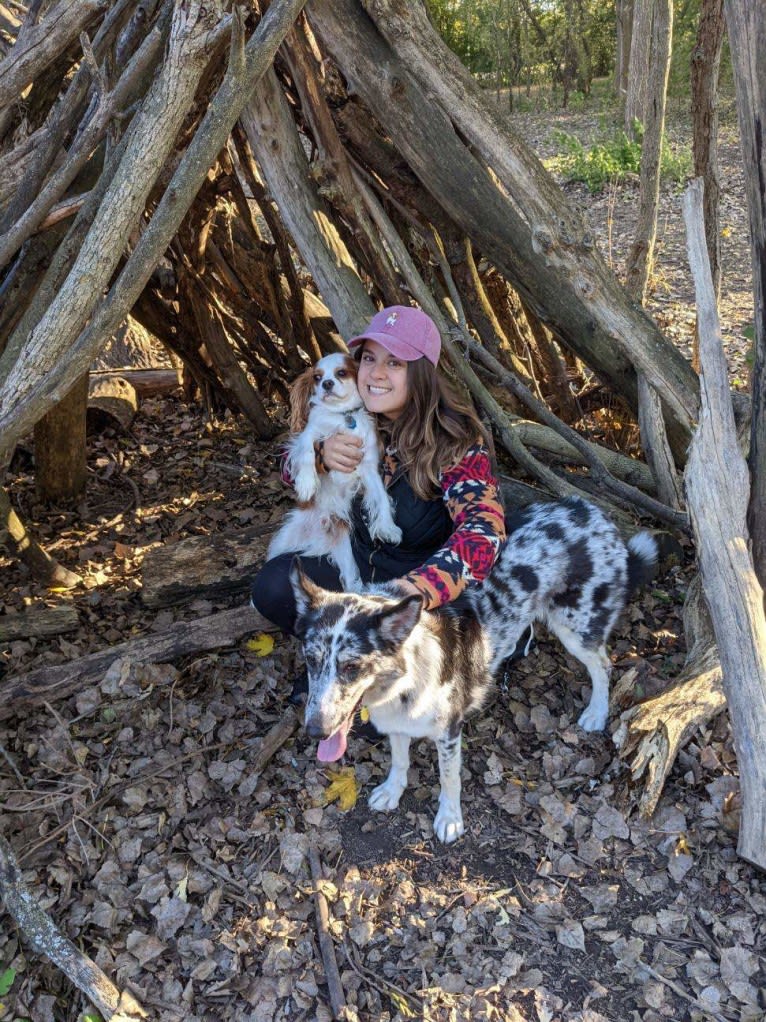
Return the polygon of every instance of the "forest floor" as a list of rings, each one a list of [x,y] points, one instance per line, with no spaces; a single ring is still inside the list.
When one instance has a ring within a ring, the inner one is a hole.
[[[506,688],[466,727],[463,776],[466,835],[450,847],[432,837],[437,777],[434,749],[424,742],[414,748],[409,790],[393,815],[373,814],[367,807],[368,790],[385,775],[388,750],[352,737],[338,789],[361,791],[351,810],[327,801],[331,776],[302,730],[282,746],[259,777],[250,767],[261,737],[281,718],[299,650],[280,636],[271,653],[248,641],[159,668],[127,664],[67,699],[24,711],[0,724],[0,832],[13,843],[34,896],[70,938],[162,1022],[263,1022],[330,1018],[307,853],[316,849],[325,868],[324,890],[349,1016],[367,1022],[408,1019],[597,1022],[765,1018],[766,885],[763,875],[736,856],[738,779],[726,714],[691,739],[672,772],[655,816],[646,822],[636,815],[637,790],[608,733],[586,735],[575,726],[586,692],[582,668],[544,634],[537,649],[515,667]],[[91,438],[88,497],[74,510],[40,506],[30,465],[20,456],[10,488],[25,521],[51,552],[85,579],[74,592],[49,593],[0,552],[0,612],[11,615],[30,605],[74,605],[80,626],[65,638],[17,640],[0,652],[7,679],[39,666],[55,664],[243,602],[202,599],[156,612],[141,604],[142,562],[147,550],[191,536],[209,536],[276,521],[289,504],[276,469],[277,444],[257,443],[239,420],[209,423],[178,396],[145,400],[129,433],[105,432]],[[637,681],[610,714],[612,732],[628,703],[664,687],[684,663],[681,608],[691,569],[686,564],[657,579],[624,614],[611,643],[616,679],[635,667]],[[721,131],[723,255],[722,321],[733,382],[745,387],[752,306],[745,203],[734,116],[725,116]],[[6,916],[0,929],[0,1022],[92,1019],[82,995],[28,946]],[[678,189],[663,191],[657,257],[648,304],[666,332],[688,353],[695,319]],[[566,185],[619,273],[635,227],[637,188],[631,182],[594,197],[581,185]],[[516,117],[515,124],[544,158],[554,154],[557,128],[591,140],[603,129],[598,113],[548,113]],[[688,125],[671,123],[673,146],[688,146]]]

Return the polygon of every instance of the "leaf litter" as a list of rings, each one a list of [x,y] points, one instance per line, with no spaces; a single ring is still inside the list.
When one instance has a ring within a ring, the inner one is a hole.
[[[735,855],[740,795],[731,736],[725,714],[694,736],[678,759],[653,820],[636,817],[637,796],[608,736],[584,735],[575,726],[586,692],[580,668],[548,639],[513,671],[509,687],[465,727],[463,776],[466,837],[451,847],[436,843],[431,829],[438,791],[434,749],[415,743],[408,789],[394,815],[371,814],[366,799],[388,768],[388,750],[351,736],[346,764],[329,773],[317,763],[315,746],[298,730],[256,775],[250,766],[264,736],[281,719],[298,655],[297,644],[267,635],[161,667],[118,661],[100,682],[53,706],[30,709],[0,726],[0,742],[22,777],[0,761],[1,825],[42,908],[122,987],[129,988],[160,1022],[261,1022],[331,1018],[316,921],[309,853],[316,849],[323,865],[322,889],[349,1019],[398,1021],[404,1018],[598,1022],[763,1018],[766,1007],[766,887],[763,876]],[[243,424],[228,418],[211,426],[172,398],[145,400],[132,435],[102,434],[91,441],[92,485],[77,512],[38,506],[32,476],[17,475],[13,491],[37,536],[86,579],[82,590],[47,593],[10,561],[1,561],[6,613],[36,602],[72,601],[81,627],[66,638],[15,640],[3,656],[9,674],[69,659],[242,601],[201,598],[157,613],[139,603],[141,558],[158,544],[277,520],[289,504],[276,470],[277,445],[254,444]],[[612,647],[621,700],[641,698],[684,662],[679,619],[689,569],[677,568],[641,597],[619,624]],[[0,930],[0,1021],[85,1019],[90,1008],[79,993],[6,923]],[[664,194],[659,267],[649,305],[684,348],[690,338],[690,297],[678,195]],[[747,233],[736,162],[724,127],[724,267],[738,289],[746,277]],[[626,252],[636,197],[626,185],[613,207],[610,235],[615,252]],[[743,311],[733,296],[727,345],[735,374],[745,357],[736,333]],[[607,197],[583,197],[573,189],[604,241]],[[528,123],[540,147],[552,126]],[[215,463],[197,444],[215,444]]]

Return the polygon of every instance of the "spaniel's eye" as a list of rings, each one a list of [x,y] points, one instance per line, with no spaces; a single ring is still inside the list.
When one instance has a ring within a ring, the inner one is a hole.
[[[322,378],[322,374],[320,373],[315,373],[313,376],[313,380],[316,384],[320,383],[320,382]]]
[[[339,369],[336,374],[339,379],[343,379],[347,377],[348,375],[348,371],[344,369]]]

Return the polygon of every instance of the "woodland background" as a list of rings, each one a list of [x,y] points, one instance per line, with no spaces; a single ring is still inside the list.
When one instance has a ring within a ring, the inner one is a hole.
[[[703,3],[453,2],[325,2],[230,5],[93,0],[79,5],[0,2],[0,462],[2,466],[0,814],[0,1020],[125,1018],[270,1020],[279,1018],[754,1019],[764,1017],[764,799],[762,595],[759,588],[759,434],[763,308],[758,272],[758,144],[748,148],[748,128],[766,97],[741,90],[742,28],[756,5]],[[660,525],[671,536],[661,576],[631,607],[614,638],[615,688],[609,735],[584,737],[574,726],[583,698],[580,668],[544,637],[466,732],[467,837],[447,850],[434,841],[429,823],[436,790],[432,749],[418,748],[409,792],[395,817],[370,815],[365,794],[385,769],[387,750],[353,739],[348,763],[336,776],[321,769],[285,696],[301,653],[244,606],[247,583],[290,500],[277,472],[289,381],[316,355],[338,347],[380,303],[413,300],[439,319],[453,372],[492,426],[508,504],[579,490],[604,503],[625,529]],[[683,225],[683,188],[693,174],[705,179],[705,198]],[[707,280],[690,241],[695,231],[713,271]],[[751,66],[766,53],[751,21]],[[716,364],[716,308],[727,364]],[[697,467],[686,454],[697,423]]]

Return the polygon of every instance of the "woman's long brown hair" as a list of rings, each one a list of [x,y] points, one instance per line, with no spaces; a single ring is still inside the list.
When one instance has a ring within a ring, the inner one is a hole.
[[[463,398],[425,357],[407,363],[408,403],[401,415],[393,423],[378,415],[378,426],[385,443],[395,448],[400,462],[407,472],[412,489],[422,499],[431,499],[440,493],[439,477],[440,473],[461,461],[469,448],[479,440],[486,440],[485,430],[469,401]]]

